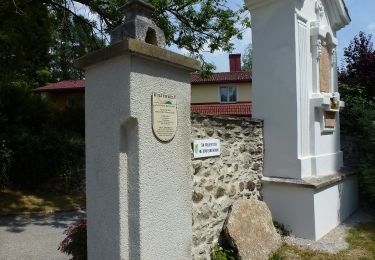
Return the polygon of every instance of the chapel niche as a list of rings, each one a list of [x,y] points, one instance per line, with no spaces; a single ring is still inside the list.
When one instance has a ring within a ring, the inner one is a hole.
[[[333,44],[331,36],[327,33],[326,37],[318,39],[318,69],[319,73],[318,84],[318,89],[319,93],[329,100],[327,103],[324,102],[322,114],[322,126],[324,132],[333,132],[337,125],[337,113],[340,109],[340,105],[339,94],[334,92],[334,70],[336,69],[336,65],[335,44]]]
[[[331,65],[331,61],[330,52],[328,46],[324,43],[321,48],[321,54],[319,67],[320,73],[320,92],[327,93],[331,93]]]

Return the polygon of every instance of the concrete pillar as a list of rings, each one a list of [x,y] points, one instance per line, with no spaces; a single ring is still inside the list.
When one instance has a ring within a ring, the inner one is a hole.
[[[336,49],[337,43],[336,32],[349,23],[350,18],[343,0],[304,0],[300,1],[278,0],[245,0],[252,16],[253,44],[253,116],[264,120],[265,161],[264,162],[263,195],[276,220],[288,226],[295,235],[311,239],[319,239],[352,213],[357,204],[357,194],[356,177],[343,167],[342,153],[340,147],[339,113],[345,104],[340,99],[337,83]]]
[[[86,159],[88,238],[88,259],[191,259],[192,217],[190,162],[190,83],[189,72],[198,71],[201,65],[197,61],[163,49],[164,37],[151,21],[152,6],[142,1],[130,1],[123,12],[135,11],[134,20],[126,20],[125,24],[115,30],[110,46],[79,59],[76,63],[77,67],[84,69],[86,77]]]

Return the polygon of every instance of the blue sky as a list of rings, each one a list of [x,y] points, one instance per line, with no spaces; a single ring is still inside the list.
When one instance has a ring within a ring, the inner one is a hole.
[[[343,52],[344,47],[347,47],[350,42],[359,31],[363,31],[369,34],[373,34],[375,38],[375,0],[345,0],[347,6],[352,20],[351,24],[339,31],[338,34],[339,45],[338,50],[338,61],[340,65],[341,63]],[[228,54],[223,52],[217,52],[213,54],[206,53],[205,56],[207,60],[213,63],[217,66],[217,71],[229,71]],[[235,48],[234,53],[243,53],[245,48],[251,41],[251,31],[249,28],[244,34],[244,40],[234,40]],[[237,8],[243,4],[243,0],[229,0],[231,8]],[[178,51],[183,53],[185,52],[180,50]],[[173,50],[177,51],[176,49],[172,47]]]

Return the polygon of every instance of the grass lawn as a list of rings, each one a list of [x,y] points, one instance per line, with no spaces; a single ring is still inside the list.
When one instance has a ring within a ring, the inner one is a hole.
[[[349,248],[345,250],[341,251],[336,254],[331,254],[327,253],[303,248],[298,246],[294,246],[285,244],[278,250],[274,256],[269,259],[274,260],[287,260],[291,259],[296,260],[342,260],[366,260],[375,259],[375,222],[370,223],[362,224],[355,227],[349,229],[346,240],[349,244]]]
[[[13,214],[19,214],[33,212],[31,213],[37,212],[48,213],[53,212],[57,210],[64,210],[73,209],[81,207],[85,204],[85,198],[84,194],[77,194],[71,195],[63,194],[43,193],[45,194],[30,193],[6,189],[4,190],[0,190],[0,215]]]

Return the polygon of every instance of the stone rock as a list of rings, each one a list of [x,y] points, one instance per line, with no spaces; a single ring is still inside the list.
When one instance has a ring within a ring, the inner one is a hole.
[[[233,132],[237,134],[241,133],[242,129],[241,127],[235,127],[233,130]]]
[[[239,183],[239,188],[241,192],[244,190],[244,183],[242,182]]]
[[[212,213],[210,210],[210,209],[207,203],[205,203],[202,207],[201,211],[199,215],[202,218],[206,220],[209,219]]]
[[[222,151],[222,155],[223,157],[230,156],[230,151],[226,149],[222,149],[221,153]]]
[[[214,185],[210,184],[208,185],[204,188],[208,191],[212,191],[214,189]]]
[[[222,187],[218,187],[216,192],[215,197],[216,199],[224,196],[225,194],[225,189]]]
[[[241,153],[244,153],[246,151],[246,147],[245,144],[241,144],[240,147],[240,149],[239,149]]]
[[[235,196],[237,191],[235,185],[231,185],[229,188],[227,194],[228,192],[229,197],[231,197]]]
[[[234,203],[226,221],[224,229],[225,234],[230,244],[235,248],[238,253],[238,259],[243,260],[265,260],[281,246],[282,241],[273,224],[272,217],[270,211],[265,203],[257,200],[249,199],[251,200],[240,200]]]
[[[247,189],[250,191],[254,191],[255,187],[256,189],[256,184],[252,181],[248,181],[247,184]]]
[[[207,135],[211,137],[212,137],[214,133],[214,129],[210,128],[207,128],[206,131]]]
[[[225,128],[231,130],[235,129],[236,127],[236,125],[232,124],[226,124]]]
[[[203,198],[204,197],[203,194],[199,193],[194,191],[192,197],[193,202],[197,203],[200,202]]]
[[[208,127],[212,124],[211,123],[209,119],[204,119],[202,122],[203,126]]]
[[[259,169],[261,165],[258,163],[254,163],[252,169],[255,171],[259,170]]]
[[[201,168],[202,166],[202,161],[192,161],[192,165],[195,171],[196,170],[197,170]]]

